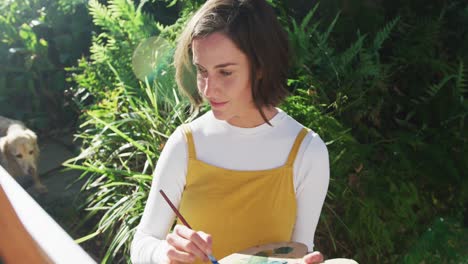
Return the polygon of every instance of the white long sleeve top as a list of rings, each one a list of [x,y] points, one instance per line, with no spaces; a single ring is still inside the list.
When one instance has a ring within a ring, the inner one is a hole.
[[[242,128],[233,126],[226,122],[216,119],[211,111],[198,118],[190,123],[196,151],[197,159],[215,166],[236,170],[264,170],[284,166],[295,139],[303,126],[280,109],[278,113],[270,120],[271,126],[266,123],[253,128]],[[155,170],[151,188],[143,215],[131,245],[131,259],[133,263],[160,263],[164,256],[165,248],[168,246],[165,239],[175,219],[174,213],[159,194],[159,190],[163,189],[175,206],[178,207],[185,187],[188,159],[188,148],[182,129],[178,128],[169,138],[160,156]],[[329,184],[329,161],[327,147],[316,132],[310,131],[304,139],[295,160],[293,168],[294,177],[293,181],[297,202],[297,216],[292,238],[292,241],[304,243],[309,251],[313,250],[315,232]]]

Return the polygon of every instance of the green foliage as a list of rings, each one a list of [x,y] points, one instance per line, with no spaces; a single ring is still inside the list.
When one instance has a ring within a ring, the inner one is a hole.
[[[465,206],[467,181],[461,177],[468,165],[466,118],[466,73],[464,60],[460,57],[455,65],[449,58],[449,54],[443,52],[440,42],[444,42],[446,15],[454,6],[461,7],[455,4],[436,15],[423,18],[420,22],[402,12],[380,30],[376,29],[372,33],[361,34],[358,29],[356,39],[346,39],[347,46],[334,40],[344,38],[334,36],[334,28],[344,28],[340,23],[343,12],[329,19],[327,26],[322,27],[323,21],[313,19],[321,9],[317,5],[298,22],[290,20],[288,30],[295,55],[295,68],[290,85],[298,90],[302,101],[296,105],[316,105],[321,107],[321,112],[333,116],[349,139],[340,145],[332,144],[328,145],[332,162],[332,180],[322,217],[322,224],[317,231],[320,248],[326,248],[326,253],[332,255],[347,255],[365,263],[392,263],[402,257],[401,248],[409,248],[417,240],[419,235],[436,215],[453,214]],[[318,123],[311,127],[320,131],[323,138],[334,143],[339,134],[328,125]],[[289,113],[301,121],[302,108],[289,108]],[[319,122],[318,114],[308,114]],[[447,186],[442,191],[439,186]]]
[[[115,85],[113,92],[108,93],[108,98],[100,102],[94,109],[87,111],[86,115],[87,121],[81,125],[82,131],[79,136],[83,143],[84,149],[79,156],[66,162],[65,165],[70,168],[83,170],[82,178],[87,180],[82,190],[88,195],[84,205],[89,212],[87,218],[98,216],[99,221],[92,233],[77,241],[82,242],[97,236],[103,240],[105,246],[98,253],[102,258],[101,263],[114,263],[119,260],[129,262],[129,244],[139,221],[145,204],[152,179],[151,175],[160,152],[168,137],[177,126],[188,119],[188,115],[184,111],[187,105],[185,101],[175,101],[161,109],[159,101],[165,98],[156,92],[161,90],[159,85],[167,85],[174,88],[174,83],[161,83],[153,85],[145,84],[140,87],[148,94],[141,98],[132,93],[128,87]]]
[[[294,91],[281,107],[298,121],[316,131],[328,145],[331,168],[331,182],[316,236],[316,248],[331,257],[351,257],[362,263],[417,263],[434,260],[462,262],[466,252],[458,254],[465,245],[461,235],[466,231],[457,222],[468,198],[468,182],[463,176],[468,169],[468,152],[466,120],[467,106],[467,51],[461,43],[468,43],[466,28],[453,26],[468,21],[468,6],[459,0],[449,4],[416,4],[411,1],[381,1],[371,4],[355,1],[332,0],[311,7],[309,12],[288,7],[301,6],[307,1],[274,1],[269,1],[276,9],[289,36],[295,54],[289,84]],[[178,97],[171,60],[175,41],[187,18],[202,1],[161,0],[169,7],[179,6],[181,17],[171,25],[165,25],[144,10],[149,10],[144,0],[138,4],[125,0],[110,0],[105,4],[90,0],[89,11],[100,31],[93,36],[90,57],[81,59],[77,66],[69,69],[75,86],[71,89],[76,107],[81,113],[81,125],[78,137],[83,141],[83,152],[66,164],[71,168],[83,170],[82,178],[87,180],[84,189],[87,198],[84,205],[89,212],[87,219],[98,221],[93,231],[81,241],[104,238],[104,246],[96,254],[103,257],[102,263],[129,262],[128,255],[129,242],[142,213],[151,181],[151,173],[167,138],[177,126],[193,117],[188,115],[188,102]],[[442,216],[450,216],[451,222],[445,226],[435,221]],[[438,241],[450,241],[449,246],[437,245]],[[426,233],[429,227],[440,232]],[[32,38],[30,45],[41,45]],[[148,54],[149,61],[138,60]],[[426,12],[419,13],[417,9],[422,6]],[[373,14],[361,14],[361,8]],[[26,27],[23,36],[29,39]],[[462,38],[454,41],[454,35]]]
[[[308,83],[312,83],[318,96],[317,101],[327,104],[327,110],[344,121],[346,125],[353,127],[363,139],[379,136],[377,130],[381,125],[381,117],[385,101],[388,94],[388,67],[380,62],[379,50],[384,42],[389,36],[392,30],[398,22],[398,18],[391,21],[373,38],[372,42],[366,45],[367,34],[362,35],[357,31],[357,40],[343,51],[339,51],[331,45],[330,35],[339,18],[338,14],[324,31],[320,30],[320,21],[311,21],[318,8],[317,4],[307,15],[299,25],[293,20],[289,34],[293,47],[296,53],[296,67],[295,74],[306,79],[300,81]]]
[[[421,236],[416,244],[412,245],[409,252],[403,257],[403,263],[460,263],[458,264],[468,263],[468,242],[466,238],[468,235],[468,230],[461,227],[459,223],[455,219],[449,218],[450,219],[437,218]]]
[[[100,26],[101,33],[93,37],[90,60],[81,59],[77,67],[70,69],[76,85],[73,89],[75,106],[83,111],[78,138],[82,143],[83,150],[79,156],[65,162],[65,166],[83,171],[81,178],[87,180],[82,189],[86,197],[83,206],[88,212],[85,221],[97,220],[95,227],[89,234],[77,240],[81,243],[93,239],[103,240],[103,246],[94,253],[100,257],[102,263],[130,262],[129,255],[130,242],[143,211],[152,179],[152,173],[160,153],[167,139],[177,126],[193,118],[188,113],[189,105],[188,101],[179,97],[173,76],[175,70],[171,67],[174,41],[169,37],[176,35],[175,31],[181,28],[177,26],[165,27],[142,11],[144,2],[135,7],[132,2],[124,0],[108,1],[107,6],[91,0],[88,7],[95,23]],[[154,69],[143,76],[137,69],[149,61],[143,59],[154,56]],[[137,76],[143,79],[138,81]]]
[[[35,129],[55,128],[59,125],[69,124],[74,115],[71,109],[63,110],[67,102],[64,93],[67,87],[65,80],[64,66],[71,64],[87,50],[91,25],[83,5],[59,1],[20,0],[22,1],[3,1],[0,16],[0,59],[3,63],[0,67],[0,113],[10,117],[23,120]],[[63,22],[69,20],[73,21],[70,23]],[[75,44],[72,48],[71,42]]]
[[[415,236],[419,218],[419,214],[424,214],[423,210],[428,210],[424,205],[424,201],[415,185],[410,182],[396,182],[391,177],[398,174],[403,177],[408,177],[414,172],[411,164],[399,165],[404,157],[394,149],[390,158],[374,149],[375,145],[361,145],[342,124],[334,118],[324,114],[311,103],[316,100],[313,93],[298,89],[294,95],[288,98],[282,107],[296,119],[305,125],[314,129],[325,140],[329,151],[331,168],[331,182],[327,198],[321,218],[323,223],[317,231],[316,238],[319,249],[332,256],[337,255],[350,257],[363,261],[376,261],[383,262],[382,257],[395,250],[394,243],[406,243],[401,237]],[[418,212],[412,209],[417,207],[422,209]],[[394,146],[389,144],[390,152]],[[359,249],[365,246],[365,251]],[[383,165],[382,160],[387,161]]]
[[[162,40],[167,40],[169,47],[162,50],[164,58],[158,60],[158,69],[166,72],[159,72],[164,79],[171,78],[173,72],[165,60],[173,54],[172,42],[174,44],[176,32],[181,29],[181,23],[178,22],[172,26],[164,26],[142,11],[145,1],[141,2],[140,6],[135,7],[132,2],[121,0],[109,1],[107,7],[95,0],[90,0],[89,5],[89,10],[95,24],[99,26],[102,32],[92,38],[90,62],[85,58],[80,59],[78,66],[68,70],[79,74],[73,74],[73,80],[80,84],[72,88],[76,105],[81,109],[93,108],[93,102],[98,102],[106,98],[108,93],[116,87],[115,83],[125,84],[138,96],[142,97],[143,93],[138,80],[135,76],[135,65],[132,60],[139,45],[159,35]],[[171,89],[165,92],[169,97],[173,97]],[[155,54],[143,54],[151,57]],[[151,76],[148,77],[152,83]]]

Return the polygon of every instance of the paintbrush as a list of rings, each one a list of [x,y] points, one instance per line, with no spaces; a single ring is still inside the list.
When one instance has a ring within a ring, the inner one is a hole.
[[[191,229],[192,229],[191,227],[185,219],[180,213],[178,210],[172,203],[166,195],[162,189],[161,188],[160,192],[163,197],[177,216],[185,226]],[[214,264],[219,264],[219,263],[215,257],[211,254],[209,254],[207,255],[210,261]]]

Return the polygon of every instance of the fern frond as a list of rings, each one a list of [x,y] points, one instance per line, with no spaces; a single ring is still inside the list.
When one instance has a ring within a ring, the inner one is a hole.
[[[322,36],[321,41],[323,42],[327,42],[330,34],[334,28],[340,16],[341,12],[338,12],[331,24],[328,27],[326,31]]]
[[[388,39],[392,31],[401,18],[399,17],[397,17],[391,21],[384,26],[384,28],[377,33],[374,39],[373,46],[374,51],[376,51],[380,49],[384,41]]]
[[[457,76],[452,74],[447,76],[443,79],[439,83],[430,85],[426,91],[425,90],[425,95],[421,96],[420,97],[416,99],[412,99],[411,101],[416,104],[420,104],[427,103],[435,97],[439,92],[448,82],[457,77]]]
[[[148,1],[149,0],[142,0],[138,5],[138,6],[136,10],[137,13],[141,13],[141,11],[143,7]],[[173,4],[177,3],[177,0],[175,0],[175,3]]]
[[[379,76],[380,70],[379,64],[375,62],[375,58],[372,53],[365,51],[359,53],[360,66],[357,70],[358,76],[361,76],[361,78],[367,79],[370,77],[374,77],[372,78]]]
[[[316,31],[320,23],[316,22],[310,25],[310,21],[313,16],[318,5],[316,5],[299,24],[293,19],[290,27],[286,29],[288,33],[297,60],[297,62],[300,67],[305,67],[304,62],[308,61],[311,55],[311,51],[313,48],[313,43],[310,41],[312,36],[318,35]]]
[[[314,15],[319,5],[319,3],[318,3],[313,7],[312,11],[311,9],[301,23],[300,28],[302,32],[308,31],[307,30],[307,26],[308,26],[311,19]]]
[[[112,27],[115,23],[114,18],[111,11],[108,10],[108,8],[98,2],[98,0],[90,0],[88,4],[90,13],[93,18],[93,22],[97,25],[103,27],[104,29],[108,29]]]
[[[363,35],[359,37],[357,41],[356,41],[347,49],[340,55],[340,67],[345,69],[347,65],[356,58],[357,54],[362,50],[364,41],[367,35]]]
[[[466,75],[468,75],[468,71],[465,69],[463,61],[460,61],[457,73],[455,77],[455,87],[456,91],[455,91],[457,95],[462,96],[468,92],[468,82],[466,78]]]
[[[409,37],[413,40],[411,41],[416,41],[417,48],[421,50],[424,54],[431,55],[430,51],[433,51],[438,44],[440,40],[441,30],[443,21],[436,19],[423,17],[417,19],[410,36]]]
[[[108,7],[115,17],[119,17],[122,19],[128,20],[132,20],[134,17],[135,13],[135,9],[134,5],[131,1],[123,0],[113,0],[109,2]]]

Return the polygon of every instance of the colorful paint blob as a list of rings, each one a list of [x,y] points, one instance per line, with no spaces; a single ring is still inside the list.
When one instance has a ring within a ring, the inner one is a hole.
[[[276,254],[287,254],[293,251],[293,248],[291,247],[279,247],[281,248],[277,248],[273,250],[273,253]]]
[[[294,248],[290,247],[280,247],[272,250],[266,250],[258,252],[254,255],[251,257],[242,259],[236,262],[235,264],[286,264],[289,262],[287,261],[269,260],[269,257],[276,257],[280,258],[281,256],[280,255],[288,254],[292,252]]]

